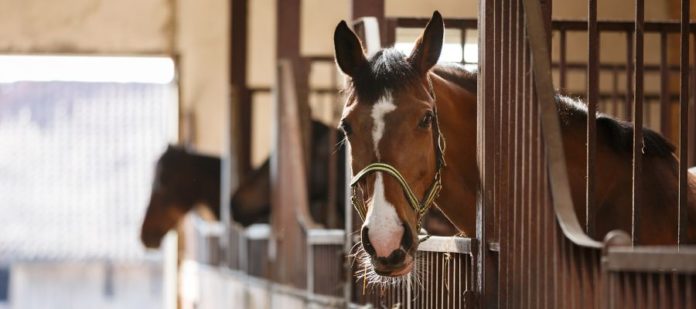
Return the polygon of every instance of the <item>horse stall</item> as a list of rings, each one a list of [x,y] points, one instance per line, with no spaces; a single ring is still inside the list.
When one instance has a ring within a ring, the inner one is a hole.
[[[587,20],[552,19],[552,1],[528,0],[504,1],[480,0],[478,18],[443,18],[449,38],[458,37],[462,66],[476,71],[476,119],[467,119],[476,123],[475,153],[479,185],[476,196],[476,226],[472,235],[445,237],[420,235],[413,274],[402,280],[370,281],[366,264],[360,264],[354,250],[361,245],[361,218],[351,204],[352,189],[347,185],[343,229],[328,229],[318,224],[308,194],[311,134],[306,132],[311,113],[330,115],[329,121],[337,122],[341,103],[335,71],[328,87],[311,88],[312,68],[334,61],[326,56],[301,57],[294,36],[298,30],[298,0],[279,4],[278,28],[278,52],[274,87],[247,87],[245,78],[237,77],[237,111],[250,109],[248,101],[261,93],[272,93],[274,110],[270,224],[243,228],[232,221],[225,221],[225,230],[198,228],[200,260],[195,263],[200,289],[198,303],[201,307],[292,308],[374,307],[379,308],[478,308],[518,307],[583,308],[694,308],[696,304],[696,248],[690,232],[695,220],[690,215],[688,167],[696,164],[696,92],[696,55],[689,45],[696,42],[696,25],[689,20],[689,1],[674,1],[679,21],[645,21],[643,0],[633,2],[635,21],[599,19],[597,0],[587,0]],[[382,48],[400,44],[411,28],[423,29],[431,18],[385,16],[384,1],[352,1],[352,26],[368,56],[376,53]],[[606,168],[606,140],[621,142],[624,166],[630,167],[625,189],[629,201],[620,225],[603,221],[609,215],[600,213]],[[666,137],[657,144],[673,150],[667,151],[675,166],[662,185],[673,194],[665,202],[663,217],[651,215],[650,198],[643,181],[649,178],[653,162],[647,154],[657,152],[654,131]],[[571,137],[560,133],[570,120],[556,106],[583,105],[582,133]],[[223,169],[223,193],[236,173],[250,168]],[[226,159],[249,161],[250,155],[233,148]],[[230,135],[248,134],[251,129],[246,119]],[[234,143],[243,152],[251,148],[248,136]],[[624,123],[609,121],[609,116],[653,131],[634,130]],[[448,144],[472,142],[449,134]],[[327,206],[337,203],[336,192],[329,195]],[[468,57],[472,45],[477,45],[477,58]],[[603,136],[609,126],[614,135]],[[341,162],[330,162],[333,171]],[[662,229],[649,232],[657,224]]]

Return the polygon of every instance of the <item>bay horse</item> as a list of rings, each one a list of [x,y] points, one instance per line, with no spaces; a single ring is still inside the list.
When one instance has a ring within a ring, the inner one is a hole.
[[[392,48],[384,49],[367,58],[360,40],[343,20],[334,31],[335,61],[347,79],[346,100],[339,126],[346,135],[353,175],[353,204],[365,221],[360,229],[362,246],[358,246],[359,262],[372,272],[367,277],[372,283],[387,283],[410,274],[413,268],[419,241],[418,232],[422,213],[435,203],[457,228],[467,235],[475,235],[476,197],[480,184],[476,155],[477,139],[477,75],[464,70],[460,65],[437,65],[443,43],[444,25],[440,12],[435,12],[408,56]],[[597,189],[596,232],[592,237],[600,239],[613,228],[631,232],[631,146],[632,126],[600,114],[597,118]],[[668,244],[676,242],[677,161],[673,153],[674,149],[661,135],[644,128],[644,139],[641,225],[637,228],[641,242],[648,244]],[[584,217],[585,173],[585,127],[587,112],[585,105],[559,96],[557,101],[574,204],[582,223]],[[690,175],[689,218],[696,218],[696,179]],[[696,221],[692,220],[687,232],[690,242],[696,241]]]
[[[215,217],[219,218],[219,207],[215,207],[220,204],[220,181],[221,161],[219,157],[200,154],[190,151],[183,147],[169,145],[166,150],[157,160],[149,204],[141,228],[141,241],[148,248],[158,248],[165,234],[176,226],[185,215],[197,205],[202,204],[212,212]]]

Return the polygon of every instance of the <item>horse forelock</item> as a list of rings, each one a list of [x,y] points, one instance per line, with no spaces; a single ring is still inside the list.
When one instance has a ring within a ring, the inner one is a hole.
[[[346,92],[351,96],[356,98],[360,102],[370,104],[375,104],[382,98],[388,94],[397,92],[413,86],[419,85],[422,78],[408,61],[405,54],[393,48],[388,48],[380,51],[370,58],[366,64],[356,70],[349,82]]]

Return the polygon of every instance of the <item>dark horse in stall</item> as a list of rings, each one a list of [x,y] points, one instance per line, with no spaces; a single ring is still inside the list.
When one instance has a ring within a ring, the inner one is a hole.
[[[219,157],[198,154],[179,147],[170,145],[157,162],[150,202],[141,229],[141,241],[149,248],[158,248],[163,236],[179,222],[183,216],[197,205],[203,205],[210,210],[216,219],[220,220],[220,191],[221,161]],[[328,226],[328,211],[334,210],[339,223],[343,223],[345,174],[343,167],[338,169],[336,179],[337,192],[336,207],[327,207],[328,193],[328,157],[336,154],[338,162],[345,159],[343,150],[338,148],[332,153],[330,145],[330,128],[318,121],[312,121],[313,148],[311,155],[312,167],[308,186],[310,202],[310,211],[314,219],[319,223],[332,228],[341,228],[341,226]],[[244,180],[233,194],[230,206],[231,213],[235,221],[245,226],[255,223],[268,222],[270,213],[270,165],[268,159]],[[343,134],[338,133],[340,140]]]
[[[435,11],[422,36],[418,38],[410,55],[406,55],[394,49],[383,49],[368,59],[364,54],[361,42],[344,21],[338,24],[334,34],[336,62],[348,79],[347,98],[340,124],[350,145],[356,202],[365,218],[361,232],[363,265],[374,271],[373,279],[380,283],[382,276],[397,277],[409,274],[413,268],[419,241],[417,227],[423,211],[435,203],[456,227],[468,235],[474,235],[476,224],[476,196],[480,186],[476,155],[477,139],[477,76],[456,65],[437,65],[443,43],[444,25],[440,14]],[[601,240],[608,231],[616,229],[631,231],[631,157],[633,125],[603,115],[597,115],[597,181],[596,186],[597,208],[594,213],[596,231],[591,237]],[[657,133],[643,128],[644,135],[641,221],[636,230],[642,244],[674,244],[677,240],[677,201],[678,165],[673,146]],[[584,221],[585,169],[585,142],[587,111],[585,105],[567,98],[558,97],[557,102],[573,200],[580,222]],[[696,243],[696,175],[690,174],[687,238],[688,243]],[[447,149],[441,141],[447,137]],[[438,198],[437,193],[441,181],[442,187]]]

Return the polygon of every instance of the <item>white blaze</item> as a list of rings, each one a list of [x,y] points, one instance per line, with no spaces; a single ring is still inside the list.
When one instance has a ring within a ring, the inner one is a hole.
[[[385,257],[389,256],[392,252],[400,247],[400,243],[404,230],[395,208],[392,204],[387,201],[385,194],[383,178],[381,173],[376,173],[373,195],[369,205],[364,224],[368,229],[368,237],[378,256]],[[386,114],[395,110],[396,106],[392,101],[390,95],[386,95],[373,106],[371,113],[373,120],[372,134],[374,151],[378,160],[380,160],[379,144],[384,134],[385,126],[384,118]]]
[[[373,119],[373,126],[372,130],[373,144],[374,150],[378,160],[381,159],[379,149],[379,143],[382,138],[384,134],[385,126],[384,116],[388,113],[393,111],[397,108],[391,99],[391,95],[386,95],[376,103],[373,107],[371,112],[371,116]]]
[[[385,257],[389,256],[392,252],[400,247],[400,242],[404,232],[402,224],[393,205],[386,200],[384,189],[384,185],[381,172],[376,174],[373,196],[366,217],[364,225],[368,228],[368,237],[378,256]]]

